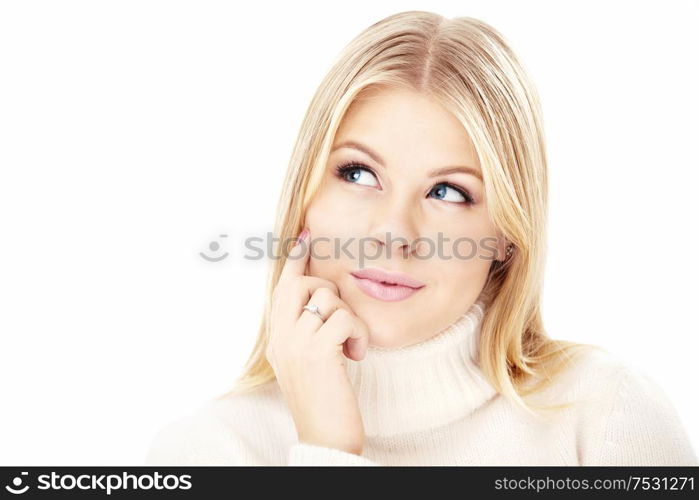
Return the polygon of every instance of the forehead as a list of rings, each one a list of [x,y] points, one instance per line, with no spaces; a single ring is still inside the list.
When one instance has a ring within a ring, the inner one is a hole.
[[[477,154],[468,133],[459,120],[438,102],[429,96],[409,89],[397,88],[382,88],[366,91],[353,101],[346,113],[335,136],[334,145],[349,141],[361,142],[377,152],[389,162],[393,159],[404,162],[407,157],[426,166],[457,164],[465,164],[478,167]]]

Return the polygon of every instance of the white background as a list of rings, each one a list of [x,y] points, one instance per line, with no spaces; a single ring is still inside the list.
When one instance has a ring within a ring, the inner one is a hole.
[[[303,2],[271,3],[144,1],[7,1],[0,4],[0,443],[1,465],[141,465],[150,440],[159,427],[230,387],[253,344],[261,316],[266,263],[244,260],[243,237],[271,232],[275,206],[295,136],[313,92],[338,52],[361,30],[388,15],[405,10],[430,10],[448,16],[474,16],[491,24],[507,37],[535,80],[542,98],[550,164],[550,244],[544,304],[546,326],[553,337],[599,344],[642,369],[666,390],[699,450],[699,409],[696,386],[697,320],[697,128],[699,79],[696,72],[698,7],[693,1],[623,2],[386,1],[363,3]],[[198,254],[217,238],[231,255],[217,265],[204,261]]]

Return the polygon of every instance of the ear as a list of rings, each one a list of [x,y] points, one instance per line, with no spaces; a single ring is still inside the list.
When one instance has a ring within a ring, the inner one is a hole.
[[[507,257],[506,252],[506,248],[509,243],[504,237],[500,237],[498,240],[496,260],[500,261],[504,261]]]

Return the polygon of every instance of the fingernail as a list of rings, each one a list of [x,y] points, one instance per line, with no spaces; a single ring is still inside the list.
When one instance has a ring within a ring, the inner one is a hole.
[[[305,240],[309,233],[308,229],[304,229],[300,234],[297,241],[295,246],[298,245],[302,240],[306,241]]]

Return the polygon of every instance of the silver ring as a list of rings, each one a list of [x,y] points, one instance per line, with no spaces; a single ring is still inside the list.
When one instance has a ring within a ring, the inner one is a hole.
[[[318,306],[314,305],[307,305],[303,306],[303,309],[312,313],[319,317],[323,322],[325,321],[319,310]]]

